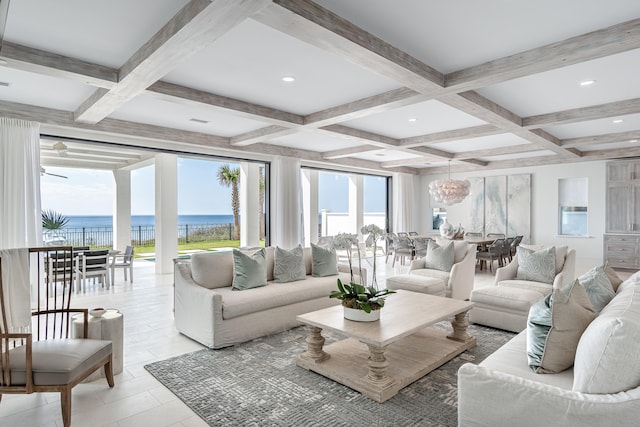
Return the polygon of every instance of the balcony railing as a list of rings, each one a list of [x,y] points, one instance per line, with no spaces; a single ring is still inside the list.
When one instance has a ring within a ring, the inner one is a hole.
[[[56,233],[63,240],[65,245],[76,246],[89,246],[93,248],[104,248],[113,246],[113,230],[109,227],[84,227],[80,228],[65,228]],[[233,240],[233,224],[184,224],[178,226],[178,243],[186,243],[217,240]],[[134,246],[155,245],[155,226],[135,226],[131,228],[131,241]]]

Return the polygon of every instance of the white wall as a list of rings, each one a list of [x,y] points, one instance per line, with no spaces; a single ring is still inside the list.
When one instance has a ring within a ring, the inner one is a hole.
[[[469,177],[506,175],[530,173],[532,183],[531,240],[532,244],[566,246],[576,249],[576,275],[580,275],[591,268],[603,264],[603,234],[605,230],[606,161],[591,162],[498,170],[452,174],[452,178],[463,179]],[[575,178],[584,177],[588,178],[588,229],[589,237],[567,237],[558,235],[558,180],[571,177]],[[431,199],[428,192],[428,183],[443,176],[424,175],[421,184],[421,232],[430,231],[432,222],[431,211]],[[447,218],[449,223],[456,225],[463,222],[465,218],[465,202],[457,205],[447,207]]]

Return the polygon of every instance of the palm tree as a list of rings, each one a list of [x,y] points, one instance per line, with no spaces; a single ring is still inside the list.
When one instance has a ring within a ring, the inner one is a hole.
[[[42,217],[42,227],[47,230],[57,230],[61,229],[68,223],[69,219],[65,216],[60,213],[53,210],[44,210],[41,215]]]
[[[222,185],[228,187],[230,186],[232,190],[231,201],[234,220],[234,229],[235,241],[240,239],[239,211],[240,205],[239,196],[240,168],[233,168],[228,164],[224,164],[219,167],[217,174],[218,182]]]

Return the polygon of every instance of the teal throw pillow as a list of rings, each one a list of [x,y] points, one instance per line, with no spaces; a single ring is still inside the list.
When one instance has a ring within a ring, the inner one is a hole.
[[[555,247],[550,247],[535,251],[518,246],[517,251],[518,267],[515,279],[532,281],[550,284],[553,284],[556,273],[556,260]]]
[[[454,264],[454,257],[455,253],[454,248],[454,242],[452,241],[445,245],[441,246],[431,240],[428,243],[427,252],[425,258],[425,268],[449,272]]]
[[[582,275],[578,279],[579,283],[583,286],[593,306],[595,312],[598,314],[616,295],[609,277],[606,273],[603,265],[599,267],[595,267]]]
[[[280,283],[291,282],[306,279],[306,270],[304,262],[303,249],[299,244],[297,247],[290,250],[286,250],[278,247],[275,248],[274,273],[274,281]]]
[[[323,277],[327,276],[338,275],[337,260],[336,252],[334,248],[326,249],[311,243],[312,261],[312,276],[317,277]]]
[[[232,286],[232,290],[244,290],[267,285],[267,273],[266,252],[263,248],[250,255],[237,249],[233,249],[234,274]]]
[[[578,344],[583,333],[594,318],[595,314],[584,288],[575,282],[560,289],[555,289],[553,293],[533,304],[529,311],[527,327],[527,355],[529,367],[536,373],[557,373],[569,368],[573,365]]]

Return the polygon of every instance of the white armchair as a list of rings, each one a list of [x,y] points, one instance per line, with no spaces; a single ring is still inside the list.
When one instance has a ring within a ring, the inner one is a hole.
[[[515,287],[540,291],[547,295],[554,289],[561,288],[575,280],[575,261],[576,253],[574,249],[569,249],[566,246],[556,247],[556,275],[552,285],[536,282],[516,279],[518,267],[518,259],[517,254],[508,265],[497,270],[494,282],[495,285]],[[521,245],[524,248],[540,249],[541,247]]]
[[[424,258],[411,261],[409,272],[411,274],[437,278],[443,280],[446,285],[446,296],[455,299],[464,300],[468,299],[473,287],[475,270],[477,245],[461,241],[454,241],[454,264],[449,272],[426,268]],[[440,246],[451,241],[449,240],[435,239]]]
[[[519,264],[517,254],[510,264],[497,270],[493,285],[475,289],[471,293],[470,300],[474,302],[474,308],[470,311],[469,318],[471,322],[515,332],[520,332],[526,328],[529,310],[532,304],[549,294],[556,288],[561,288],[575,280],[575,251],[565,246],[556,247],[555,277],[552,284],[520,279],[516,278]],[[542,247],[520,245],[523,247],[536,250]]]

